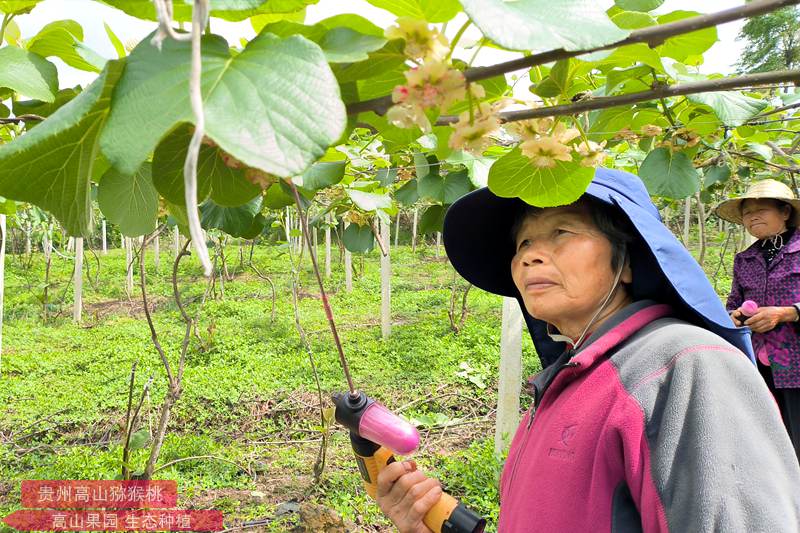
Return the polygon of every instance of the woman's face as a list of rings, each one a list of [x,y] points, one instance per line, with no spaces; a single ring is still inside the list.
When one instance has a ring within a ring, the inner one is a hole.
[[[779,206],[775,201],[767,199],[749,199],[742,202],[742,220],[745,227],[750,234],[757,239],[761,239],[781,233],[786,230],[786,223],[790,216],[792,210],[788,207]]]
[[[511,267],[513,280],[523,299],[526,309],[534,317],[555,325],[562,334],[576,338],[592,317],[613,286],[616,273],[611,269],[612,246],[603,233],[598,230],[587,207],[580,204],[567,206],[547,208],[525,219],[516,237],[516,253],[512,259]],[[621,278],[622,282],[631,283],[631,273],[626,265]],[[626,299],[624,291],[617,291]]]

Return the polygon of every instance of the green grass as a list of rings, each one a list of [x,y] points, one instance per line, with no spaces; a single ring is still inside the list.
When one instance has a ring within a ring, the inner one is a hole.
[[[158,472],[155,477],[178,480],[181,507],[222,509],[227,527],[243,521],[275,517],[286,501],[316,502],[332,508],[363,531],[390,531],[389,524],[361,487],[345,433],[335,426],[328,446],[326,467],[319,483],[314,483],[312,468],[319,450],[320,425],[317,390],[307,354],[295,329],[290,289],[290,260],[283,247],[257,246],[253,263],[274,281],[277,293],[275,318],[272,322],[270,285],[248,268],[240,269],[236,245],[228,246],[228,262],[236,277],[205,302],[197,329],[201,341],[193,337],[187,357],[182,397],[175,406],[159,464],[197,456],[215,457],[180,461]],[[84,321],[80,327],[71,322],[71,261],[54,256],[47,321],[42,320],[43,258],[37,254],[28,265],[19,256],[7,258],[0,419],[0,516],[19,508],[19,482],[24,479],[112,479],[121,472],[120,427],[124,420],[131,364],[138,362],[135,386],[137,398],[150,375],[155,380],[143,407],[143,425],[154,427],[166,388],[164,369],[150,339],[137,288],[129,301],[125,293],[124,253],[114,249],[97,263],[90,254],[91,280],[84,281]],[[338,252],[334,250],[333,273],[326,285],[356,385],[387,405],[422,423],[423,445],[415,457],[422,468],[438,476],[450,492],[490,518],[490,532],[498,514],[497,481],[503,460],[493,453],[493,410],[496,400],[501,298],[473,289],[469,295],[469,317],[458,335],[451,331],[447,315],[454,270],[432,248],[422,247],[414,254],[404,245],[393,251],[392,336],[381,340],[379,262],[377,251],[355,260],[354,291],[346,293]],[[330,393],[346,387],[307,259],[301,269],[300,317],[314,356],[326,404]],[[148,289],[159,339],[175,368],[184,326],[171,295],[171,249],[162,244],[161,270],[156,274],[151,257],[147,261]],[[723,298],[730,286],[732,245],[719,262],[724,235],[711,232],[704,267]],[[193,316],[207,285],[194,258],[185,259],[178,274],[181,294]],[[533,374],[539,367],[528,337],[524,341],[525,375]],[[287,531],[298,518],[282,515],[260,530]],[[148,450],[136,450],[132,459],[134,471],[144,467]],[[465,423],[428,431],[424,424]]]
[[[182,397],[175,407],[159,464],[196,455],[220,458],[182,461],[158,472],[155,477],[178,480],[181,506],[223,509],[227,524],[272,516],[282,502],[293,500],[317,502],[331,507],[365,531],[388,528],[387,522],[362,490],[345,433],[335,427],[327,451],[327,464],[319,485],[313,482],[312,468],[317,454],[320,423],[316,388],[308,356],[295,329],[290,287],[289,256],[277,246],[257,246],[253,262],[274,281],[277,291],[275,321],[271,321],[270,285],[246,268],[240,270],[235,245],[230,245],[228,260],[236,278],[204,303],[197,330],[203,345],[194,337],[187,356]],[[124,253],[114,249],[97,263],[91,258],[92,280],[84,282],[84,321],[80,327],[71,322],[71,261],[54,256],[47,321],[42,320],[41,288],[45,271],[41,254],[27,266],[19,256],[7,259],[6,320],[4,325],[3,386],[0,390],[0,515],[19,508],[19,482],[24,479],[110,479],[119,474],[121,466],[120,428],[124,421],[131,365],[137,361],[136,397],[151,374],[155,380],[143,407],[143,425],[157,425],[158,408],[166,390],[165,371],[153,346],[137,291],[129,301],[125,293]],[[381,340],[379,262],[377,252],[355,259],[354,291],[346,293],[338,252],[334,249],[333,274],[326,284],[356,385],[395,409],[430,395],[431,400],[416,403],[403,414],[430,423],[486,418],[495,406],[501,298],[476,290],[469,292],[469,317],[459,334],[452,333],[447,316],[454,271],[432,248],[422,248],[415,254],[403,246],[393,251],[392,336]],[[485,459],[485,448],[469,447],[472,442],[491,442],[492,424],[483,422],[424,432],[423,450],[414,458],[425,468],[441,475],[456,496],[496,517],[497,491],[495,478],[464,467],[464,457]],[[314,357],[326,403],[330,393],[346,387],[308,262],[302,265],[300,314]],[[175,368],[184,329],[170,291],[171,253],[163,248],[159,274],[148,257],[148,294],[156,306],[154,319],[160,342]],[[206,285],[194,258],[183,260],[178,282],[191,314],[195,314]],[[526,372],[534,373],[538,365],[529,340],[525,343]],[[147,450],[138,450],[132,460],[135,469],[144,468]],[[288,527],[284,518],[269,526],[278,532]],[[459,375],[462,362],[469,365],[471,373]],[[484,491],[479,484],[492,481]]]

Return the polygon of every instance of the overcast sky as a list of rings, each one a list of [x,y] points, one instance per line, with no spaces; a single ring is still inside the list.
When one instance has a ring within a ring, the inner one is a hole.
[[[116,54],[104,30],[103,23],[107,23],[124,43],[137,42],[152,31],[156,26],[154,22],[147,22],[129,16],[118,10],[91,0],[44,0],[30,14],[21,16],[16,19],[23,37],[32,37],[44,25],[55,20],[74,19],[85,29],[84,42],[103,57],[114,58]],[[338,13],[354,13],[366,17],[383,28],[389,25],[396,19],[391,13],[372,6],[364,0],[320,0],[318,4],[307,7],[306,23],[313,23]],[[731,73],[740,53],[741,43],[734,40],[742,25],[742,20],[723,25],[718,28],[719,40],[705,55],[705,63],[700,69],[704,72]],[[677,9],[696,10],[701,4],[703,12],[714,12],[744,4],[743,0],[666,0],[656,13],[670,12]],[[249,22],[232,23],[212,18],[211,26],[214,33],[222,34],[231,43],[238,42],[240,37],[250,38],[255,35]],[[94,79],[96,75],[79,71],[65,65],[58,59],[50,58],[59,68],[60,87],[69,87],[79,84],[84,85]],[[517,55],[485,47],[476,58],[475,65],[493,64],[513,58]],[[465,45],[475,41],[479,34],[473,25],[461,40]],[[449,25],[448,34],[453,34],[461,24],[461,19]],[[597,0],[611,6],[614,0]]]

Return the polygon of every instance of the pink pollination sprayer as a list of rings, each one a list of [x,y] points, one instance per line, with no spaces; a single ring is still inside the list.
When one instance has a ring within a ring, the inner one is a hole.
[[[752,300],[747,300],[742,303],[739,309],[746,317],[751,317],[757,313],[760,307]],[[766,347],[766,344],[762,343],[756,350],[756,355],[759,361],[764,365],[769,366],[770,364]]]
[[[336,420],[350,430],[350,438],[357,464],[367,493],[375,499],[377,492],[377,476],[382,469],[395,461],[394,454],[406,455],[415,451],[419,445],[420,435],[415,427],[360,391],[354,393],[338,393],[333,396]],[[487,521],[446,493],[442,493],[440,500],[425,516],[423,520],[426,526],[436,533],[482,533]]]

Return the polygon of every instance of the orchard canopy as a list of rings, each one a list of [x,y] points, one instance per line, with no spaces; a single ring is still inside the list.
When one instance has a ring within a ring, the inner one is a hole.
[[[17,204],[32,204],[52,214],[71,236],[86,236],[94,230],[94,205],[128,237],[149,234],[165,219],[195,237],[200,229],[216,228],[234,237],[255,238],[276,218],[269,213],[299,201],[350,225],[342,238],[350,251],[372,249],[375,219],[389,219],[402,204],[424,207],[420,231],[438,232],[447,206],[472,189],[487,186],[499,196],[518,197],[538,207],[567,204],[581,195],[599,164],[638,173],[660,206],[700,193],[706,202],[740,189],[753,177],[778,173],[794,181],[796,134],[791,125],[800,96],[793,87],[800,72],[784,70],[737,76],[699,73],[705,54],[718,39],[717,24],[769,13],[796,1],[758,0],[711,15],[685,11],[654,14],[664,0],[616,0],[610,10],[588,0],[368,0],[396,16],[396,23],[384,28],[357,14],[337,15],[313,24],[304,24],[306,7],[317,0],[103,0],[106,4],[143,20],[159,21],[157,31],[127,47],[105,26],[119,57],[105,59],[84,44],[82,26],[71,20],[55,20],[36,34],[22,37],[15,20],[35,8],[38,0],[4,0],[0,55],[0,210],[13,215]],[[52,57],[97,76],[87,87],[62,88]],[[213,31],[217,19],[251,22],[255,38],[231,43]],[[485,47],[520,52],[518,59],[488,67],[470,66]],[[460,41],[469,26],[481,31],[478,40]]]

